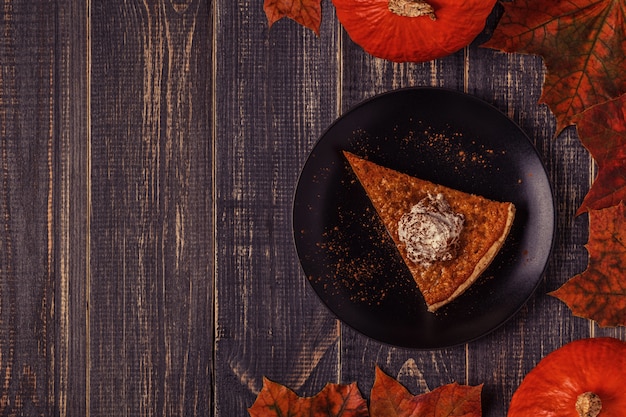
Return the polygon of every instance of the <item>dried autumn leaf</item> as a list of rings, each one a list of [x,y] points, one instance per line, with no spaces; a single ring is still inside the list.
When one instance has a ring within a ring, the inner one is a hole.
[[[586,246],[589,253],[589,264],[587,269],[582,273],[573,277],[558,289],[549,294],[565,302],[575,315],[596,321],[600,326],[611,326],[626,325],[626,206],[623,202],[618,205],[600,210],[589,210],[589,240]]]
[[[596,106],[581,114],[576,121],[579,137],[582,143],[589,151],[598,165],[598,173],[577,214],[579,214],[590,209],[598,210],[616,205],[621,201],[626,201],[626,94],[618,99]]]
[[[455,383],[442,386],[428,393],[414,396],[403,386],[399,382],[387,375],[377,367],[375,379],[370,398],[370,417],[481,417],[482,413],[481,397],[482,385],[476,386],[466,386]]]
[[[277,21],[285,17],[291,18],[300,24],[312,30],[319,36],[321,21],[321,0],[264,0],[264,10],[266,14],[270,28]]]
[[[626,60],[625,9],[622,0],[559,0],[547,2],[543,0],[516,0],[503,4],[505,12],[492,37],[484,46],[505,51],[535,54],[543,57],[547,71],[541,101],[549,106],[557,118],[557,132],[572,123],[572,118],[593,106],[614,99],[626,92]]]
[[[347,385],[343,384],[328,384],[315,396],[302,398],[287,387],[264,378],[263,387],[255,402],[248,410],[251,417],[280,417],[284,416],[297,417],[368,417],[367,403],[362,397],[355,383]]]

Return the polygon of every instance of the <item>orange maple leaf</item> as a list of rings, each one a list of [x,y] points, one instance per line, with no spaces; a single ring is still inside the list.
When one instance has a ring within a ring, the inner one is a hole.
[[[482,385],[476,386],[468,386],[455,383],[442,386],[430,392],[414,396],[403,386],[399,382],[387,375],[377,367],[374,384],[371,392],[370,403],[370,417],[481,417],[482,413],[481,397]]]
[[[586,246],[589,253],[589,261],[588,268],[582,273],[573,277],[557,290],[549,294],[568,304],[574,315],[596,321],[601,326],[626,326],[626,206],[623,202],[618,205],[600,210],[589,210],[589,240]]]
[[[270,28],[277,21],[285,17],[291,18],[300,24],[314,31],[319,37],[321,21],[321,0],[264,0],[264,10],[266,14]]]
[[[355,383],[349,384],[327,384],[316,396],[300,398],[295,392],[284,386],[264,378],[263,387],[255,402],[248,410],[251,417],[279,417],[283,416],[300,417],[368,417],[367,403],[362,397]]]
[[[557,132],[571,124],[574,117],[592,106],[614,99],[626,92],[626,46],[625,9],[621,0],[557,0],[553,1],[535,0],[516,0],[502,4],[505,12],[492,37],[484,46],[509,52],[536,54],[544,59],[547,71],[544,87],[540,101],[548,105],[557,118]]]
[[[581,142],[589,151],[598,165],[598,173],[577,214],[593,209],[597,210],[617,205],[621,201],[626,201],[626,94],[619,98],[594,107],[584,112],[576,120],[579,138]]]
[[[369,410],[355,383],[349,384],[328,384],[314,397],[300,397],[287,387],[264,378],[263,387],[254,403],[248,410],[251,417],[370,417],[431,417],[482,417],[481,397],[482,385],[472,387],[455,383],[442,386],[428,393],[414,396],[397,381],[376,367],[375,381],[371,391],[370,406]]]

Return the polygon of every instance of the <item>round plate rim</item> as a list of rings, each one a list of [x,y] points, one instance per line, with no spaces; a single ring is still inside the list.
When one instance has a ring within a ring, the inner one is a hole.
[[[554,247],[556,237],[557,217],[553,186],[551,182],[544,162],[535,146],[519,125],[495,106],[476,96],[460,91],[443,87],[405,87],[379,93],[364,99],[352,106],[333,121],[316,140],[307,156],[298,176],[292,202],[292,237],[301,268],[305,275],[306,280],[327,309],[344,324],[365,336],[384,344],[406,348],[421,349],[432,349],[447,348],[471,342],[490,334],[502,326],[518,313],[533,295],[540,284],[548,266]],[[547,186],[550,197],[551,223],[549,244],[544,256],[543,264],[531,290],[527,293],[522,302],[495,326],[469,337],[465,337],[455,341],[440,343],[399,343],[387,340],[383,337],[374,336],[364,329],[355,327],[349,322],[345,321],[337,311],[322,296],[307,274],[300,251],[295,222],[297,215],[297,202],[304,171],[312,156],[329,133],[344,120],[352,115],[360,109],[386,97],[413,92],[427,92],[447,95],[460,98],[474,102],[505,119],[516,129],[518,134],[525,139],[541,168],[547,182]]]

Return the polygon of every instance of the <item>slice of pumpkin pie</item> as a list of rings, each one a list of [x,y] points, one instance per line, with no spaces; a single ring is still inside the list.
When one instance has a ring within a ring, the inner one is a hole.
[[[429,311],[433,312],[455,299],[474,283],[492,261],[502,246],[511,228],[516,213],[513,203],[493,201],[480,196],[459,191],[402,173],[376,164],[344,151],[345,156],[390,235],[423,296]]]

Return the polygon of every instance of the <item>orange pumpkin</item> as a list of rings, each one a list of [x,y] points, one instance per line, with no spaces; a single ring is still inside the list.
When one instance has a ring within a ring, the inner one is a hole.
[[[626,415],[626,343],[613,338],[593,338],[574,341],[554,351],[541,360],[537,366],[528,373],[514,394],[508,412],[508,417],[622,417]]]
[[[333,0],[338,18],[352,40],[371,55],[396,62],[421,62],[443,57],[457,51],[470,44],[484,28],[486,20],[497,0]]]

